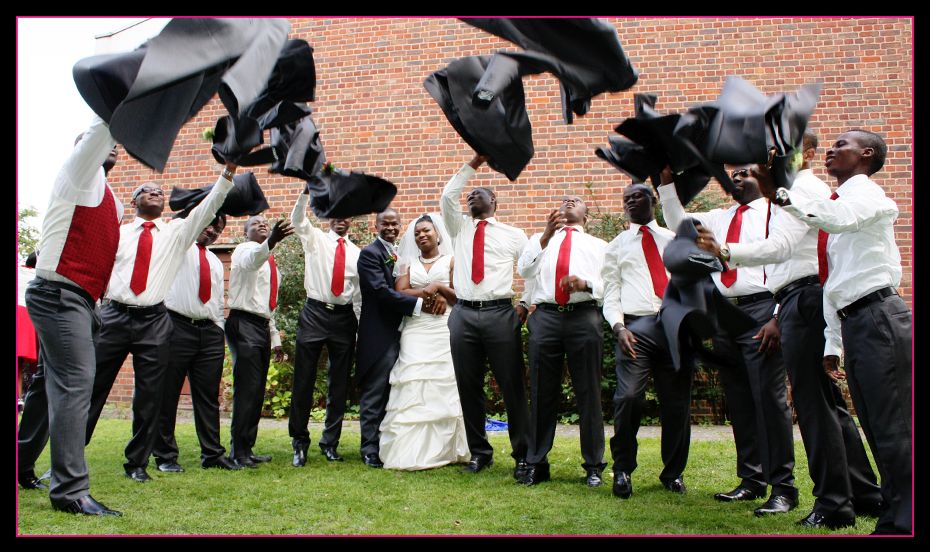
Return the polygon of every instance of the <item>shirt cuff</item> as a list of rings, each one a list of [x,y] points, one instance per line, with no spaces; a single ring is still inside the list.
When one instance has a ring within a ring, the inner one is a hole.
[[[282,345],[282,342],[279,331],[271,331],[271,348],[273,349]]]
[[[423,303],[423,299],[421,298],[417,298],[417,300],[412,316],[420,316],[422,308]]]

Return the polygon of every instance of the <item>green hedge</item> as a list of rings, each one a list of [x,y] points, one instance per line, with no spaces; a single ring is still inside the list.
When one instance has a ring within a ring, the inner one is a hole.
[[[304,267],[303,251],[299,239],[292,237],[281,242],[274,251],[276,262],[284,276],[279,287],[279,300],[276,318],[277,327],[283,332],[282,345],[287,356],[286,360],[280,363],[272,362],[269,372],[263,414],[279,418],[287,416],[290,406],[296,336],[300,311],[304,305],[307,296],[303,285]],[[611,329],[603,322],[604,352],[601,383],[602,401],[605,421],[613,418],[613,394],[616,388],[615,361],[615,340]],[[699,367],[693,388],[693,400],[707,400],[713,414],[708,422],[723,423],[723,398],[715,372],[705,370]],[[590,197],[588,232],[609,242],[628,226],[625,215],[602,212],[594,199],[587,184]],[[321,420],[325,406],[327,371],[327,358],[325,349],[320,360],[315,389],[313,418]],[[488,415],[506,421],[506,412],[501,394],[488,369],[485,381]],[[559,415],[562,422],[572,423],[578,420],[575,398],[566,370],[563,381]],[[689,211],[703,211],[725,204],[727,199],[715,190],[705,190],[689,204]],[[350,239],[360,246],[370,243],[375,238],[367,217],[356,219],[350,231]],[[651,381],[645,395],[644,424],[658,424],[658,404]],[[358,396],[353,381],[346,418],[358,417]],[[227,405],[231,405],[232,376],[228,354],[225,378]],[[527,329],[523,327],[524,358],[526,368],[526,386],[529,390],[528,363],[526,359]],[[660,208],[656,213],[660,224],[665,224]],[[529,235],[537,229],[526,229]]]

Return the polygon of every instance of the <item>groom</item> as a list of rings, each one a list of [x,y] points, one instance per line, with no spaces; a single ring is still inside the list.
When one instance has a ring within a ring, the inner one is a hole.
[[[373,468],[382,468],[383,464],[379,457],[380,425],[384,417],[389,393],[389,375],[399,355],[400,325],[403,316],[419,316],[423,303],[423,299],[395,292],[393,271],[396,261],[395,244],[400,228],[399,216],[393,209],[388,208],[376,215],[376,231],[379,238],[361,250],[358,262],[358,272],[362,298],[362,305],[358,331],[356,377],[360,392],[361,455],[365,464]]]

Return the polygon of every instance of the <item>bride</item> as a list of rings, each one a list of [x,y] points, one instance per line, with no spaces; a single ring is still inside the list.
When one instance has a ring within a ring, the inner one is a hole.
[[[447,324],[447,306],[456,300],[452,279],[453,260],[451,243],[439,217],[424,215],[409,226],[400,244],[395,287],[396,291],[423,298],[421,315],[405,318],[402,328],[399,357],[390,374],[390,393],[384,418],[380,428],[380,457],[386,469],[417,470],[439,467],[451,463],[467,462],[470,457],[450,349],[449,331]]]

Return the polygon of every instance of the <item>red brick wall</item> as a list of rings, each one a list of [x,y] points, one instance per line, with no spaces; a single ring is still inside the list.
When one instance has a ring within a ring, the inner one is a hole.
[[[904,266],[901,292],[910,304],[912,293],[912,122],[913,24],[910,18],[739,18],[613,18],[624,48],[641,75],[634,89],[593,99],[590,113],[567,126],[562,123],[557,80],[549,74],[524,79],[536,155],[515,183],[484,167],[471,184],[494,186],[500,205],[498,217],[531,233],[541,230],[545,214],[566,191],[585,194],[592,206],[611,213],[621,211],[621,190],[630,180],[593,155],[594,147],[605,145],[610,130],[624,118],[632,115],[634,92],[656,92],[660,112],[674,112],[715,98],[727,75],[741,75],[767,93],[793,90],[805,83],[823,82],[823,92],[810,124],[822,141],[814,173],[832,184],[822,168],[822,154],[838,133],[857,126],[883,134],[890,148],[885,168],[874,177],[897,202],[901,212],[896,231]],[[484,54],[515,46],[454,19],[294,19],[290,36],[306,39],[315,49],[318,101],[312,103],[328,159],[340,167],[369,172],[393,181],[399,189],[394,205],[406,221],[424,211],[438,210],[439,191],[448,179],[472,154],[422,86],[424,78],[457,57]],[[200,134],[226,112],[216,98],[180,133],[165,171],[160,176],[123,154],[109,177],[131,217],[130,192],[141,182],[154,179],[166,186],[199,187],[214,182],[219,170]],[[304,183],[258,170],[256,174],[270,201],[270,216],[286,216]],[[110,400],[127,401],[131,395],[131,370],[123,369]],[[239,222],[231,219],[224,240],[239,233]],[[593,198],[584,191],[584,183],[592,183]]]

